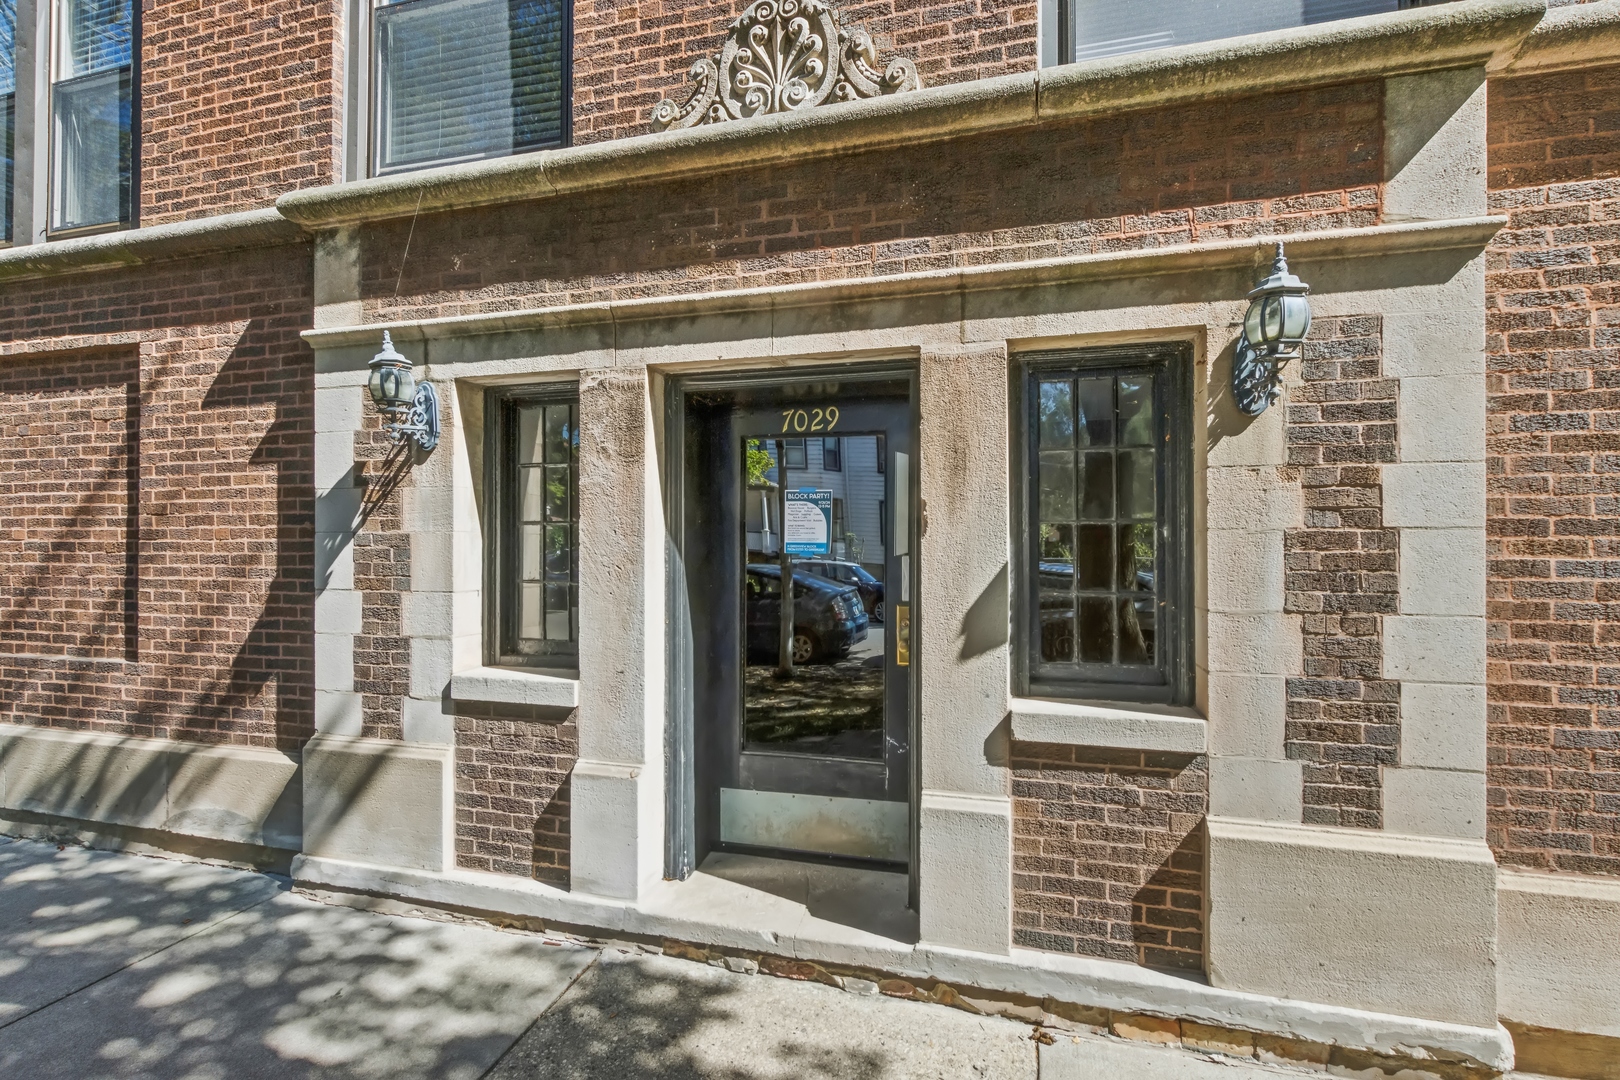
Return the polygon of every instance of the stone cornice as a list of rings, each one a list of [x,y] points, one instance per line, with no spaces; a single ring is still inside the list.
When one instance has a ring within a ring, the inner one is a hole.
[[[1483,217],[1268,236],[886,276],[536,308],[494,313],[384,322],[303,331],[302,337],[318,350],[376,346],[386,329],[396,341],[444,340],[480,335],[799,308],[822,305],[1003,289],[1039,287],[1234,268],[1257,269],[1270,262],[1276,241],[1285,240],[1290,258],[1298,264],[1319,260],[1387,256],[1415,252],[1483,248],[1508,219],[1501,217]]]
[[[1580,3],[1551,8],[1529,36],[1506,70],[1506,74],[1533,74],[1588,65],[1620,63],[1620,0],[1602,0],[1594,3]]]
[[[271,207],[257,210],[16,247],[0,250],[0,282],[49,277],[70,273],[124,268],[170,259],[297,242],[307,236],[303,229]]]
[[[1447,4],[1070,65],[793,112],[286,193],[277,204],[284,216],[313,229],[455,209],[548,198],[571,193],[907,145],[1219,97],[1278,91],[1476,64],[1495,70],[1509,64],[1546,13],[1545,0],[1464,0]]]

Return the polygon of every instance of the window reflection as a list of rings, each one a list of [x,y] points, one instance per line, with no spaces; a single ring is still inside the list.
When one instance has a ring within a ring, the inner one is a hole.
[[[493,157],[564,142],[566,93],[565,0],[383,0],[375,10],[376,90],[376,170],[382,172],[430,164]]]
[[[1040,658],[1051,663],[1150,665],[1157,662],[1155,631],[1159,445],[1155,437],[1155,376],[1146,374],[1125,376],[1044,378],[1038,385],[1037,533]]]

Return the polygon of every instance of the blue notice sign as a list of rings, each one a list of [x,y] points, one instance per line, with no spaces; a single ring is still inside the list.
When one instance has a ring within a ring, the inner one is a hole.
[[[783,526],[784,549],[788,554],[798,556],[824,556],[830,551],[832,506],[833,493],[829,490],[800,488],[786,490],[785,495],[785,520]]]

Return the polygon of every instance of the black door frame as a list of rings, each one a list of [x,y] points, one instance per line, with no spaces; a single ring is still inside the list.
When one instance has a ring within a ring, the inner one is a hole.
[[[911,504],[909,552],[910,635],[912,662],[905,668],[910,684],[908,693],[910,849],[911,892],[916,892],[920,766],[920,727],[918,715],[918,631],[924,615],[919,606],[920,554],[920,442],[918,368],[916,360],[891,360],[667,377],[665,385],[665,502],[668,567],[666,578],[666,773],[665,878],[676,880],[688,878],[708,852],[710,829],[700,828],[694,695],[694,635],[687,577],[688,472],[689,400],[696,393],[770,388],[821,382],[845,387],[862,382],[904,380],[907,386],[912,444],[909,463],[908,500]],[[892,614],[895,603],[886,601]]]

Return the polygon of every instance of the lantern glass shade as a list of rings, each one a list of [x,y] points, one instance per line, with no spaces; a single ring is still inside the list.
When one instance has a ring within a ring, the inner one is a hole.
[[[409,407],[414,399],[415,389],[415,379],[409,367],[383,364],[373,368],[368,380],[368,388],[374,402],[381,408],[396,409]]]
[[[1311,324],[1311,314],[1309,304],[1305,296],[1297,293],[1272,293],[1257,297],[1250,304],[1244,318],[1244,332],[1250,343],[1258,347],[1292,346],[1304,341]]]
[[[1286,294],[1280,298],[1282,310],[1282,340],[1290,344],[1302,342],[1309,332],[1311,321],[1310,305],[1302,294]]]
[[[1244,330],[1244,335],[1249,343],[1256,346],[1263,344],[1261,329],[1261,316],[1262,302],[1261,298],[1255,298],[1249,305],[1245,314],[1243,326]]]

